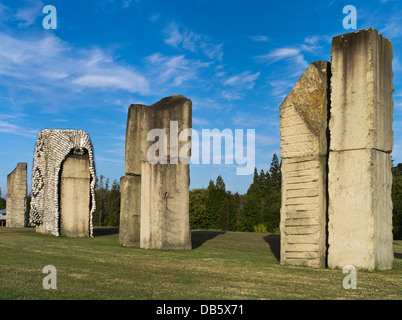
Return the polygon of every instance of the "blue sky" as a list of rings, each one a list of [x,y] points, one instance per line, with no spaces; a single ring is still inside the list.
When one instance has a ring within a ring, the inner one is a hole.
[[[193,101],[193,129],[255,129],[256,137],[255,163],[258,169],[268,169],[274,152],[280,154],[279,105],[309,64],[318,60],[330,60],[331,38],[353,30],[344,30],[342,23],[345,16],[342,12],[344,5],[354,5],[357,10],[357,29],[372,27],[394,42],[394,148],[393,157],[396,163],[402,162],[401,126],[402,112],[402,1],[384,0],[358,1],[328,1],[196,0],[26,0],[0,1],[0,187],[5,195],[7,175],[21,162],[28,162],[28,182],[30,187],[34,148],[38,131],[47,128],[86,130],[91,137],[94,148],[97,175],[102,174],[112,181],[124,175],[124,145],[128,106],[133,103],[152,104],[167,96],[180,93]],[[207,187],[209,180],[222,175],[228,190],[245,194],[253,175],[236,175],[235,165],[212,165],[191,165],[191,188]],[[57,10],[57,30],[45,30],[41,23],[46,15],[41,11],[45,5],[54,5]]]

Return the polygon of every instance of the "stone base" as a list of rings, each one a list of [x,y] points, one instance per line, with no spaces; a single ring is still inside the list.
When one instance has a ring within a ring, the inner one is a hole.
[[[128,175],[120,179],[121,189],[121,209],[120,220],[119,239],[119,243],[125,246],[131,246],[140,247],[140,236],[141,214],[141,176],[137,175]]]
[[[327,158],[319,156],[313,156],[309,157],[301,157],[289,159],[282,159],[282,191],[281,222],[280,226],[281,232],[281,264],[304,265],[321,268],[325,267],[326,242],[326,166]]]
[[[372,270],[376,268],[381,269],[391,269],[393,260],[392,235],[392,208],[391,189],[392,185],[391,158],[389,154],[375,150],[363,150],[331,152],[329,158],[329,173],[328,177],[329,183],[329,224],[328,229],[329,235],[328,266],[332,268],[338,267],[342,268],[347,265],[352,265],[357,268],[362,268]]]
[[[191,250],[191,235],[189,217],[189,167],[187,164],[159,164],[153,165],[146,161],[142,161],[141,206],[141,234],[140,247],[145,248],[187,250]]]

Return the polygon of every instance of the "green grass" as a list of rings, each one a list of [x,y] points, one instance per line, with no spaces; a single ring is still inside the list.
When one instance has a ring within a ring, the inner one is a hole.
[[[342,281],[345,276],[340,269],[315,269],[307,267],[283,266],[279,265],[279,236],[259,233],[250,233],[207,231],[192,231],[193,251],[149,250],[121,246],[118,242],[118,229],[104,228],[95,229],[95,237],[90,239],[78,239],[38,234],[33,228],[11,229],[2,227],[0,231],[0,299],[174,299],[186,300],[267,299],[402,299],[402,241],[394,241],[395,259],[393,269],[388,271],[357,271],[357,290],[343,290]],[[57,270],[57,290],[44,290],[41,283],[46,275],[41,271],[45,265],[54,265]]]

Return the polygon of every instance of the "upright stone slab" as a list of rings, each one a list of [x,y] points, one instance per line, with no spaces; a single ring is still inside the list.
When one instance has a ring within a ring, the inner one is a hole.
[[[37,139],[34,156],[34,162],[32,176],[32,194],[30,216],[30,222],[35,225],[37,232],[51,234],[56,236],[60,236],[61,218],[62,212],[60,206],[63,199],[65,212],[69,215],[79,215],[79,220],[84,219],[89,222],[86,236],[93,236],[92,217],[96,208],[95,193],[94,194],[96,179],[92,144],[88,134],[80,130],[69,130],[45,129],[40,132]],[[70,186],[74,184],[72,180],[77,178],[87,182],[90,194],[90,202],[88,206],[83,197],[87,197],[86,191],[88,187],[82,187],[80,183],[77,190]],[[61,179],[64,164],[68,168],[64,170],[65,189],[63,195],[61,195],[61,188],[63,185]],[[78,211],[85,210],[87,217],[82,219],[81,213],[75,212],[78,207],[83,208]],[[87,157],[89,164],[86,160],[81,161],[81,156]],[[63,217],[65,222],[71,217]],[[76,234],[83,234],[78,229]],[[88,171],[82,174],[83,169]],[[90,179],[86,180],[89,174]],[[84,194],[80,194],[81,190]],[[71,218],[72,220],[78,217]]]
[[[60,186],[60,235],[71,237],[85,237],[89,236],[89,227],[90,223],[89,219],[90,213],[90,183],[89,158],[88,154],[80,155],[73,155],[67,157],[67,159],[62,166]]]
[[[280,225],[281,235],[281,264],[307,265],[314,267],[325,267],[326,257],[326,221],[327,195],[326,188],[327,152],[328,148],[327,143],[328,92],[330,73],[330,63],[325,61],[318,61],[311,64],[282,103],[280,107],[280,130],[281,134],[282,182],[281,219]]]
[[[119,237],[119,243],[120,243],[126,246],[134,246],[139,247],[140,243],[141,210],[141,175],[126,175],[120,179],[121,187],[121,205]]]
[[[124,245],[139,246],[143,248],[176,249],[191,249],[191,243],[189,217],[189,165],[179,160],[181,148],[188,143],[187,139],[179,139],[179,134],[185,129],[191,129],[192,107],[191,100],[179,95],[175,95],[163,99],[151,106],[137,105],[131,105],[128,114],[126,137],[126,176],[121,178],[122,190],[119,242]],[[159,137],[159,130],[164,133],[164,137]],[[162,148],[154,148],[155,144]],[[162,147],[161,142],[166,148]],[[156,153],[151,152],[155,149]]]
[[[146,161],[142,162],[141,209],[141,231],[140,244],[142,248],[171,249],[191,249],[191,237],[189,215],[189,166],[186,164],[161,164],[153,165]]]
[[[392,184],[391,165],[391,153],[393,146],[392,119],[393,114],[392,55],[392,43],[373,29],[366,29],[333,38],[332,49],[331,114],[329,126],[330,130],[330,145],[328,183],[329,203],[328,213],[329,219],[328,230],[329,234],[328,267],[343,267],[347,265],[368,269],[391,269],[393,260],[392,235],[392,209],[391,188]]]
[[[7,176],[7,187],[6,210],[6,226],[11,228],[16,227],[25,227],[27,223],[27,163],[18,163],[17,167]]]

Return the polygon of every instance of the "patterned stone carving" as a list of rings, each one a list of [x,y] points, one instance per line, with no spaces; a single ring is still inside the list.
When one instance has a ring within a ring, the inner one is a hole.
[[[82,155],[87,153],[89,157],[90,185],[91,202],[89,217],[89,236],[93,237],[92,217],[96,208],[95,195],[94,191],[96,179],[92,143],[87,133],[80,130],[71,130],[45,129],[39,133],[35,149],[32,177],[32,194],[30,216],[29,220],[31,224],[41,227],[44,232],[59,236],[60,205],[59,201],[60,185],[60,171],[64,162],[69,155],[74,154]]]

